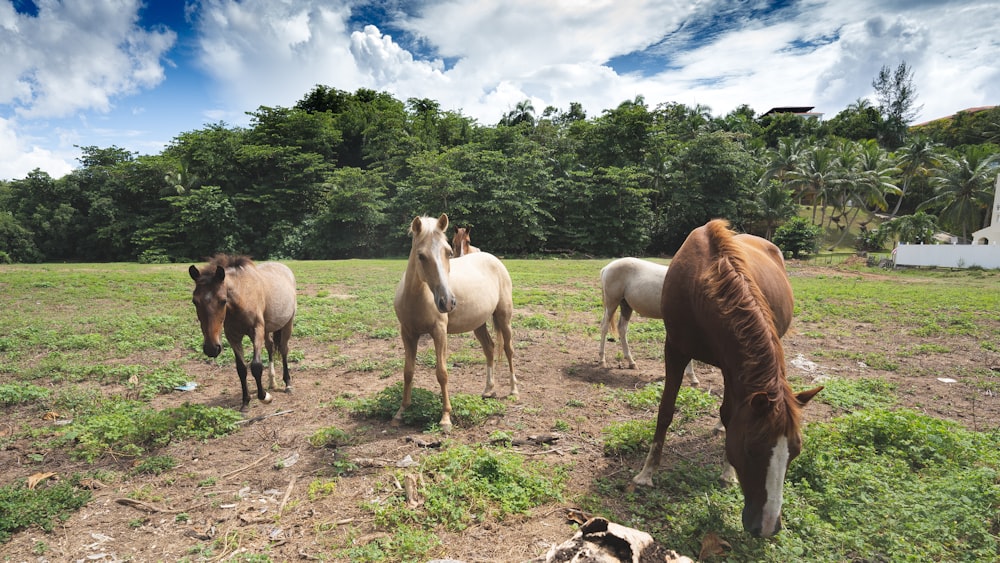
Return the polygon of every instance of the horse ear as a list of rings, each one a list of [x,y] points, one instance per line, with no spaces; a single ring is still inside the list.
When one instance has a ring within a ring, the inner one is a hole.
[[[225,278],[225,268],[221,266],[217,266],[216,271],[214,275],[214,280],[219,283],[223,282]]]
[[[188,271],[192,279],[197,282],[200,276],[200,273],[197,267],[193,265],[191,265]]]
[[[444,213],[442,213],[438,220],[437,227],[444,233],[447,229],[449,222],[448,216]]]
[[[810,390],[802,391],[796,394],[796,398],[800,406],[804,406],[818,393],[823,389],[823,386],[820,386]]]
[[[754,411],[758,413],[763,413],[770,408],[772,401],[768,394],[765,392],[757,392],[752,395],[748,401],[749,404]]]
[[[409,233],[412,236],[419,233],[421,229],[422,224],[421,220],[419,216],[418,216],[413,219],[410,226]]]

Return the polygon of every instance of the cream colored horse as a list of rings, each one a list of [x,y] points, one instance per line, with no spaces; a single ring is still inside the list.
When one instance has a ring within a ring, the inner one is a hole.
[[[599,365],[606,368],[605,349],[606,338],[610,328],[612,335],[620,338],[624,358],[630,369],[636,369],[636,364],[631,354],[627,336],[629,322],[633,311],[647,318],[662,319],[661,306],[661,294],[668,267],[660,264],[631,257],[616,259],[601,269],[600,276],[604,314],[601,324],[601,332],[599,356]],[[689,363],[685,369],[684,374],[692,385],[696,386],[700,383],[693,370],[693,364]],[[621,316],[617,315],[620,306]]]
[[[495,346],[487,328],[487,322],[492,320],[498,342],[502,343],[509,367],[512,398],[518,396],[517,381],[513,366],[512,327],[513,302],[511,278],[501,261],[491,254],[480,252],[452,259],[452,250],[445,235],[449,218],[443,213],[438,219],[427,217],[415,217],[410,226],[412,245],[406,270],[396,290],[394,308],[399,321],[405,356],[404,371],[404,386],[402,403],[392,422],[395,427],[401,423],[403,414],[410,404],[418,341],[421,334],[430,334],[434,343],[436,358],[436,376],[442,392],[443,412],[439,427],[446,433],[452,428],[446,360],[448,356],[448,335],[473,331],[483,350],[487,364],[484,397],[495,397],[493,377]]]

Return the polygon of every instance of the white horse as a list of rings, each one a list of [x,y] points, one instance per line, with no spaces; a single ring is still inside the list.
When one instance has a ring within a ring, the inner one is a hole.
[[[395,426],[401,425],[403,413],[410,405],[418,342],[421,334],[430,334],[434,342],[437,379],[441,389],[443,410],[440,426],[443,433],[452,429],[447,367],[448,335],[472,331],[482,347],[486,362],[486,385],[483,397],[496,397],[493,378],[495,346],[502,346],[508,363],[510,383],[510,397],[517,399],[519,392],[513,364],[512,329],[513,302],[511,277],[502,262],[492,254],[478,251],[456,259],[445,235],[449,218],[443,213],[439,218],[415,217],[410,226],[412,245],[406,270],[396,290],[394,308],[400,324],[400,332],[404,347],[404,384],[402,404],[391,422]],[[494,325],[497,342],[493,341],[486,326],[489,321]]]
[[[602,268],[600,276],[604,311],[601,327],[599,362],[600,367],[607,367],[605,356],[606,338],[610,328],[612,336],[620,337],[624,358],[630,369],[636,369],[636,364],[631,354],[627,338],[628,325],[633,311],[647,318],[662,319],[661,306],[661,294],[668,267],[660,264],[635,258],[628,257],[615,260]],[[691,384],[697,386],[699,382],[690,362],[684,372]],[[619,306],[621,310],[620,317],[618,313]]]

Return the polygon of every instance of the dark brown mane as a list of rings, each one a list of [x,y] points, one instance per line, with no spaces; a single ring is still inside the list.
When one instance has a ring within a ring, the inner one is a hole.
[[[200,276],[198,282],[201,283],[209,281],[215,274],[216,269],[220,267],[224,269],[231,268],[242,268],[254,266],[253,260],[248,255],[233,255],[221,253],[216,254],[209,258],[208,265],[200,270]]]
[[[761,432],[769,432],[773,429],[787,435],[791,431],[797,431],[800,417],[800,407],[785,376],[785,364],[782,344],[776,328],[772,312],[748,265],[748,256],[724,221],[717,220],[708,223],[709,239],[716,266],[708,269],[704,283],[709,296],[718,303],[721,313],[732,320],[734,334],[744,355],[743,383],[746,387],[748,400],[758,393],[765,393],[774,406],[766,424],[757,429]]]

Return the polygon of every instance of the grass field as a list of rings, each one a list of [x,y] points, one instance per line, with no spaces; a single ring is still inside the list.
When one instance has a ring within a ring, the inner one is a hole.
[[[657,389],[618,390],[598,406],[564,401],[552,426],[572,436],[591,423],[609,468],[574,489],[562,473],[587,462],[581,457],[546,467],[460,432],[451,454],[424,459],[426,475],[441,473],[444,467],[483,468],[469,457],[487,455],[491,472],[503,467],[503,488],[522,480],[547,494],[526,495],[512,512],[501,511],[487,493],[469,488],[460,503],[481,507],[483,518],[500,520],[569,503],[644,530],[672,548],[695,556],[706,531],[737,538],[727,556],[733,560],[892,561],[995,561],[1000,540],[1000,373],[1000,273],[988,271],[884,271],[846,264],[788,265],[796,298],[794,334],[786,338],[786,360],[801,354],[830,367],[816,421],[805,427],[807,449],[790,467],[785,496],[785,520],[790,530],[769,541],[742,537],[740,492],[715,486],[718,468],[700,459],[678,459],[658,476],[655,489],[631,493],[626,486],[648,445]],[[144,472],[124,469],[116,455],[146,460],[145,473],[178,474],[165,443],[213,440],[251,430],[233,426],[232,408],[187,406],[158,417],[153,403],[190,379],[190,364],[202,362],[200,333],[195,321],[187,265],[50,264],[0,266],[0,414],[5,418],[0,453],[27,465],[23,470],[10,465],[0,486],[0,513],[21,513],[28,502],[47,504],[70,526],[81,503],[79,480],[98,475],[127,487]],[[288,262],[298,278],[299,303],[292,357],[296,374],[351,371],[396,378],[402,366],[400,353],[360,354],[357,347],[373,341],[388,350],[398,342],[397,323],[390,303],[404,260]],[[596,273],[608,260],[504,260],[514,280],[515,329],[519,354],[595,359],[600,305]],[[385,542],[352,551],[333,542],[324,558],[374,561],[425,560],[441,554],[442,538],[478,516],[410,514],[411,508],[388,503],[368,518],[377,529],[413,535],[405,545]],[[23,476],[42,471],[57,451],[78,462],[76,474],[61,481],[59,494],[42,498],[28,493]],[[637,360],[649,365],[662,360],[662,324],[637,321],[629,334]],[[688,414],[709,426],[718,400],[703,391],[691,390]],[[0,518],[0,542],[52,524]],[[452,363],[475,364],[483,361],[468,337],[453,337]],[[40,421],[47,410],[76,413],[71,423],[60,427]],[[341,465],[329,477],[342,488],[350,484],[351,468]],[[942,374],[960,381],[956,386],[923,391]],[[425,494],[446,503],[449,490],[429,482]],[[328,434],[355,445],[366,435],[329,430]],[[214,363],[231,371],[232,353],[228,349]],[[796,372],[791,381],[797,389],[812,383]],[[206,550],[217,557],[226,547],[208,541]],[[433,353],[422,351],[422,370],[433,364]],[[545,411],[528,399],[516,408]],[[562,371],[579,370],[578,361]]]

